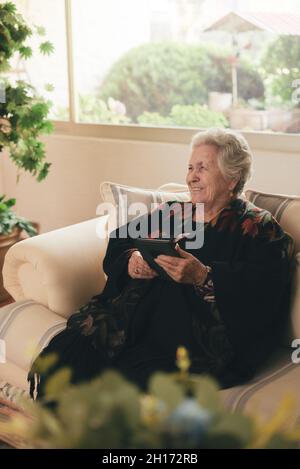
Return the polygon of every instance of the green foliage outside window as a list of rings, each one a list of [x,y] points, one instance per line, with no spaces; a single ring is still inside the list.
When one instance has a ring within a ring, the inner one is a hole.
[[[177,105],[173,106],[169,115],[165,117],[155,112],[145,112],[140,116],[137,119],[140,124],[148,125],[173,126],[196,127],[200,128],[217,127],[229,127],[229,124],[223,113],[210,111],[206,105],[193,104],[195,105]]]
[[[268,46],[262,58],[261,62],[264,75],[273,96],[280,98],[278,105],[282,107],[282,104],[287,104],[288,107],[293,107],[295,104],[292,99],[292,94],[295,89],[292,85],[294,80],[299,80],[300,76],[300,36],[280,36]]]
[[[94,96],[89,95],[79,96],[79,122],[96,123],[109,123],[114,125],[121,124],[127,124],[131,122],[131,120],[126,114],[126,109],[124,104],[110,97],[107,102]]]
[[[135,122],[139,116],[146,112],[157,112],[163,116],[168,116],[175,105],[207,104],[209,91],[231,92],[231,69],[227,59],[228,52],[209,45],[194,45],[163,42],[142,45],[132,49],[115,63],[108,72],[97,95],[100,99],[107,100],[110,96],[126,105],[128,116]],[[256,70],[242,59],[238,69],[239,83],[239,96],[245,99],[262,97],[264,93],[262,80]]]

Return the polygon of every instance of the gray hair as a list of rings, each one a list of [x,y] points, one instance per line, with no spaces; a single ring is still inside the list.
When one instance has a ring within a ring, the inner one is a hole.
[[[242,193],[244,186],[248,179],[250,179],[252,172],[252,153],[246,139],[240,134],[228,129],[215,128],[211,128],[207,130],[200,132],[194,135],[191,142],[191,151],[192,151],[201,144],[208,144],[215,145],[218,149],[218,164],[221,172],[226,180],[238,179],[238,182],[232,192],[236,195]]]

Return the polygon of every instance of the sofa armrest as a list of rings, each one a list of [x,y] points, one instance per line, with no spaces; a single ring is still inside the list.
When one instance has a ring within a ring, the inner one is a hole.
[[[289,346],[294,338],[300,338],[300,252],[298,252],[295,257],[295,268],[293,274],[291,301],[291,315],[290,320],[289,341]]]
[[[56,313],[66,318],[81,306],[87,302],[90,297],[101,292],[105,283],[105,276],[102,269],[102,264],[107,245],[107,238],[106,233],[108,215],[97,218],[56,230],[18,242],[9,249],[5,257],[3,272],[4,286],[16,301],[30,299],[42,304]]]

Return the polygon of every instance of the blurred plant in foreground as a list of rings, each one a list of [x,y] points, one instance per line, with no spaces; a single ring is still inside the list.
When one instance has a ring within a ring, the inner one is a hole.
[[[118,372],[111,370],[106,371],[99,377],[90,382],[77,385],[70,385],[71,370],[61,369],[47,381],[46,397],[44,404],[55,401],[57,405],[52,409],[40,403],[27,400],[19,402],[26,415],[15,417],[9,423],[0,423],[0,431],[13,433],[23,438],[25,447],[30,448],[194,448],[299,448],[300,436],[300,428],[286,429],[286,422],[293,411],[293,402],[289,396],[282,402],[277,411],[269,421],[263,423],[258,417],[229,412],[223,408],[217,383],[210,377],[189,374],[190,361],[186,348],[179,347],[176,361],[179,371],[171,374],[155,373],[150,379],[148,393],[142,393],[135,385],[128,381]],[[41,370],[55,362],[56,356],[47,357],[47,362],[41,363]]]

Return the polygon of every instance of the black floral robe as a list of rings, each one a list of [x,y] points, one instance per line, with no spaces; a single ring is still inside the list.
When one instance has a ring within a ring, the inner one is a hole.
[[[130,279],[127,269],[128,260],[134,247],[132,239],[128,237],[124,239],[110,238],[103,266],[108,279],[103,292],[95,296],[69,318],[66,329],[55,337],[42,352],[41,357],[53,352],[58,355],[58,361],[43,375],[38,374],[35,361],[28,377],[32,396],[37,388],[37,398],[43,397],[45,380],[63,365],[72,368],[72,379],[74,383],[92,378],[106,368],[116,368],[144,390],[151,374],[156,371],[174,371],[176,350],[181,344],[188,349],[192,363],[191,373],[209,373],[217,379],[222,387],[232,386],[249,379],[268,357],[280,339],[283,326],[288,314],[290,290],[289,273],[289,254],[291,239],[284,232],[269,212],[256,207],[250,202],[236,198],[212,220],[204,225],[204,244],[202,248],[189,251],[211,269],[203,288],[196,288],[192,285],[156,278],[149,280]],[[187,241],[184,237],[178,242],[184,250]],[[194,221],[193,229],[203,229],[203,226]],[[150,232],[149,236],[162,236],[161,232]],[[159,210],[164,211],[164,205]]]

